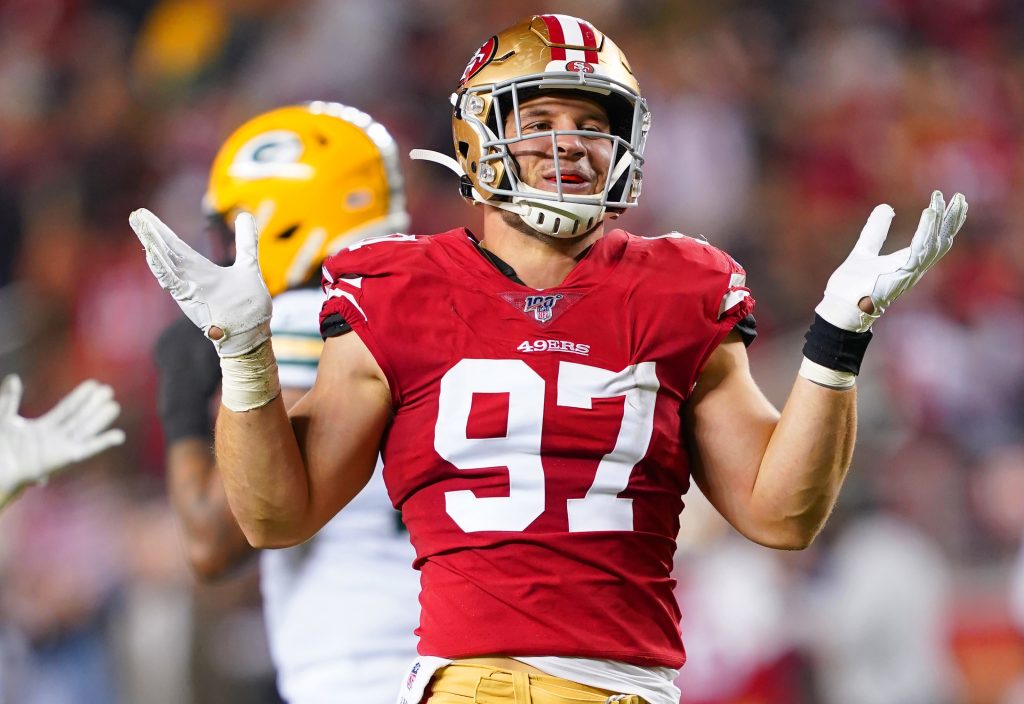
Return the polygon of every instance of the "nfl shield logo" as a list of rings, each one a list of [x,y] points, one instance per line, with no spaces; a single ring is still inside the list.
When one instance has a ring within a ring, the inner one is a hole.
[[[523,313],[533,312],[536,320],[540,322],[547,322],[552,318],[555,305],[563,296],[559,294],[552,295],[526,295]]]

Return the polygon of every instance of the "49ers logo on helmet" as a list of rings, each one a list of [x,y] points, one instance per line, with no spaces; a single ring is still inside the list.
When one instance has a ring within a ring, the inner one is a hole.
[[[491,36],[475,53],[469,61],[459,81],[459,85],[463,84],[470,78],[486,66],[493,58],[496,52],[498,40],[496,36]]]
[[[580,73],[594,73],[595,69],[593,65],[584,61],[580,61],[571,61],[566,64],[566,70],[571,72]]]

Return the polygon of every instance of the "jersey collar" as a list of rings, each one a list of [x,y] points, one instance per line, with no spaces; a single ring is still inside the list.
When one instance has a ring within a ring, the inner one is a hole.
[[[578,263],[561,284],[544,290],[586,289],[604,280],[621,259],[628,242],[628,236],[624,231],[616,229],[607,233],[582,252],[576,258]],[[491,278],[497,273],[509,281],[530,290],[521,280],[512,266],[490,251],[481,246],[479,239],[467,227],[455,231],[461,241],[460,254],[471,256],[460,257],[469,270]]]

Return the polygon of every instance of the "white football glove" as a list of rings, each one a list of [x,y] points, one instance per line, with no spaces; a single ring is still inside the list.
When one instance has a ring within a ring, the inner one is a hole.
[[[830,277],[824,295],[815,312],[832,325],[853,332],[866,332],[897,298],[912,287],[951,247],[954,237],[965,221],[968,206],[962,193],[955,194],[947,208],[941,191],[933,191],[929,208],[924,210],[910,246],[888,255],[879,255],[895,213],[889,205],[881,204],[873,210],[852,252]],[[873,313],[866,313],[859,308],[859,300],[868,296],[874,307]]]
[[[5,503],[24,486],[44,481],[53,473],[71,464],[88,458],[125,441],[125,432],[119,429],[107,429],[120,413],[120,405],[114,400],[112,387],[93,380],[84,381],[41,417],[33,419],[22,418],[17,412],[22,393],[22,384],[18,375],[8,375],[0,385],[0,506]]]
[[[146,208],[132,212],[128,221],[146,250],[147,263],[162,287],[170,293],[190,320],[199,327],[214,344],[221,358],[237,357],[254,349],[270,338],[271,298],[260,272],[257,256],[257,230],[254,218],[246,213],[239,214],[235,220],[236,260],[232,266],[221,268],[195,251]],[[214,326],[224,333],[218,340],[211,337],[211,330]]]

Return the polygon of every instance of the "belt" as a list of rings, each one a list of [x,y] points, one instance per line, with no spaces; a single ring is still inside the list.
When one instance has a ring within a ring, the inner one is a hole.
[[[462,665],[471,665],[512,672],[524,672],[539,675],[547,675],[544,672],[524,662],[508,657],[477,657],[475,658],[461,658],[453,661],[453,664]]]

